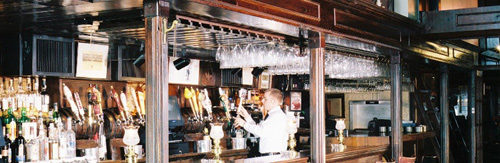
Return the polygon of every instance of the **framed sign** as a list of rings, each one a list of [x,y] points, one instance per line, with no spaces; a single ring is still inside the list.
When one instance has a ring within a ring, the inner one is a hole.
[[[301,109],[301,94],[302,96],[301,92],[290,92],[290,96],[291,108],[292,111],[300,111]]]
[[[271,84],[271,74],[270,76],[267,72],[263,72],[259,77],[259,89],[269,89]]]
[[[76,77],[99,78],[106,78],[107,73],[108,53],[108,45],[91,44],[85,43],[78,43],[77,57]]]
[[[240,84],[245,85],[253,85],[253,76],[251,72],[252,72],[253,68],[242,68],[242,83]]]

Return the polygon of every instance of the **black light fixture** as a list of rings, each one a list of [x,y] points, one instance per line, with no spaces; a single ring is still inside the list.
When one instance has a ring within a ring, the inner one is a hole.
[[[179,58],[173,61],[173,62],[176,69],[179,70],[189,65],[190,63],[190,59],[188,58]]]
[[[142,66],[144,64],[145,60],[145,56],[146,55],[142,54],[135,60],[134,60],[133,64],[138,67]]]
[[[256,67],[254,68],[253,69],[251,73],[256,77],[259,77],[263,72],[265,69],[260,67]]]

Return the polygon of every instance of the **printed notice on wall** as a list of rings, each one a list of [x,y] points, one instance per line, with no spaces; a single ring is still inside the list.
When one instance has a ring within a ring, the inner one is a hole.
[[[302,97],[301,92],[290,92],[291,108],[292,111],[300,111],[302,106],[301,107],[301,102],[302,98],[300,97]]]
[[[253,85],[253,76],[251,72],[252,72],[253,68],[242,68],[242,85]]]
[[[83,43],[78,43],[77,56],[77,63],[76,75],[77,77],[98,78],[106,78],[107,72],[108,50],[108,45],[103,45]]]

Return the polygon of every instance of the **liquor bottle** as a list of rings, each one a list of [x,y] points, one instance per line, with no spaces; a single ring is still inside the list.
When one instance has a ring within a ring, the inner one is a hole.
[[[12,152],[11,147],[10,149],[11,143],[9,142],[3,147],[2,154],[2,161],[5,163],[11,163],[12,161]]]
[[[53,103],[53,111],[52,115],[51,115],[54,121],[58,120],[59,118],[60,120],[60,116],[58,108],[58,103]]]
[[[9,102],[8,98],[4,98],[0,101],[2,101],[2,120],[4,125],[5,123],[5,125],[9,123],[9,112],[8,114],[9,106]]]
[[[26,87],[25,91],[26,93],[31,94],[32,92],[32,85],[31,78],[29,77],[27,78],[26,79],[26,85],[25,89]]]
[[[44,77],[43,79],[42,77],[41,93],[40,91],[41,99],[41,111],[45,113],[47,113],[49,111],[50,99],[47,91],[46,78]]]
[[[6,92],[5,91],[4,78],[2,77],[0,77],[0,95],[3,95],[1,96],[5,95]]]
[[[16,138],[16,132],[17,124],[15,120],[11,120],[13,121],[10,121],[10,123],[6,125],[6,127],[8,131],[9,135],[9,139],[12,141],[14,141]]]
[[[56,127],[55,127],[54,123],[50,123],[49,128],[49,150],[50,160],[58,160],[59,158],[59,145],[58,136],[59,134]]]
[[[43,114],[41,117],[39,113],[43,112],[42,111],[42,106],[44,98],[40,93],[39,89],[40,85],[38,76],[35,76],[33,83],[33,93],[34,99],[33,108],[33,114],[35,117],[36,118],[42,118]]]
[[[67,146],[66,148],[67,152],[66,159],[72,159],[76,157],[76,135],[74,131],[72,129],[72,119],[70,118],[68,118],[66,124],[66,130],[63,132],[66,134],[64,134],[67,138]]]
[[[36,162],[40,160],[40,148],[39,139],[34,138],[34,139],[29,140],[26,144],[26,160],[30,162]]]
[[[10,144],[11,143],[11,139],[10,141],[9,136],[7,132],[6,131],[6,127],[2,127],[3,133],[4,133],[4,137],[3,137],[6,144],[9,143]]]
[[[8,137],[8,133],[7,135],[5,127],[2,127],[3,133],[4,135],[5,145],[2,149],[2,162],[5,163],[9,162],[9,157],[8,153],[10,149],[11,142],[9,138]]]
[[[13,162],[18,162],[20,163],[25,162],[25,140],[22,134],[22,130],[19,130],[19,134],[14,143],[12,149],[13,149],[13,153],[15,153],[15,161]]]
[[[21,116],[18,121],[20,123],[29,122],[30,120],[27,116],[28,110],[27,112],[26,103],[23,101],[21,101],[21,106],[20,110],[21,112]]]
[[[42,161],[46,161],[50,159],[49,143],[48,136],[47,138],[45,127],[42,120],[39,120],[39,134],[37,138],[39,141],[39,149],[40,153],[39,160]]]
[[[41,93],[39,91],[40,84],[39,81],[39,77],[38,76],[34,76],[33,85],[33,92],[37,93]]]
[[[68,141],[66,133],[63,129],[64,129],[64,127],[60,119],[58,119],[57,122],[57,129],[58,135],[57,135],[59,142],[59,150],[58,148],[59,153],[59,157],[60,159],[64,159],[67,158],[67,151]]]
[[[3,163],[7,163],[8,161],[8,152],[10,144],[11,143],[6,143],[6,145],[2,147],[1,158],[1,162]]]
[[[23,86],[23,78],[22,77],[18,77],[17,83],[18,81],[17,88],[17,94],[24,94],[24,90],[22,84]]]

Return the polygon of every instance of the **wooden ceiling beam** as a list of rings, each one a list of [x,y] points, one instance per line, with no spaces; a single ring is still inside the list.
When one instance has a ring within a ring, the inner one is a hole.
[[[441,39],[453,39],[476,38],[500,34],[500,6],[492,6],[488,7],[480,7],[476,8],[438,11],[422,12],[423,24],[425,25],[424,38],[434,40]]]

